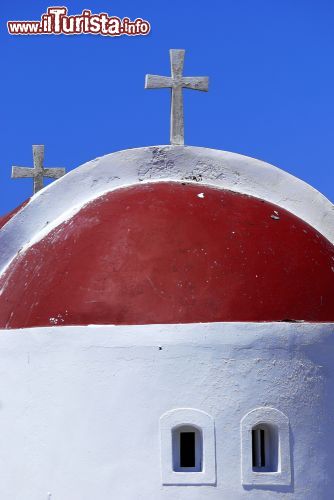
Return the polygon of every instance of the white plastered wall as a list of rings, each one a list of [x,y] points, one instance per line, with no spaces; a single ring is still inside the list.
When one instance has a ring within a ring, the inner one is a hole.
[[[249,323],[184,325],[54,327],[39,329],[0,331],[0,499],[47,500],[49,492],[52,500],[234,500],[245,498],[260,500],[283,498],[294,500],[331,500],[334,489],[332,466],[334,462],[334,363],[334,326],[329,324]],[[207,413],[214,420],[216,447],[216,484],[199,486],[174,486],[162,484],[159,422],[162,415],[176,408],[192,408]],[[278,409],[289,418],[291,453],[291,485],[243,486],[241,477],[240,422],[249,411],[266,406]]]

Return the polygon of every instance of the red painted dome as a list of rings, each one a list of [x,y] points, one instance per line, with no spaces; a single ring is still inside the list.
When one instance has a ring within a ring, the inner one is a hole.
[[[18,328],[55,325],[184,323],[230,321],[270,321],[301,320],[319,322],[334,320],[334,248],[321,234],[293,214],[268,202],[246,195],[206,186],[173,182],[157,182],[146,184],[139,184],[110,192],[85,206],[74,216],[54,229],[40,241],[16,257],[0,280],[0,328]]]

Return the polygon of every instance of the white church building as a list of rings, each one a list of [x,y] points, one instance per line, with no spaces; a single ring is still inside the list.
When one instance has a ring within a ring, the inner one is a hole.
[[[0,500],[225,500],[251,499],[332,500],[334,496],[334,213],[332,203],[306,183],[267,163],[234,153],[184,145],[182,88],[208,90],[207,78],[182,77],[184,51],[172,50],[172,77],[147,76],[146,88],[172,87],[171,145],[147,147],[116,152],[91,161],[65,174],[42,167],[43,148],[34,146],[35,170],[14,168],[14,176],[34,177],[36,194],[17,210],[0,220],[0,459]],[[43,175],[61,177],[41,190]]]

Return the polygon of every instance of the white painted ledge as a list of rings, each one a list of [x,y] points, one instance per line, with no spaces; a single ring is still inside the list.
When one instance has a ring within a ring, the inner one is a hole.
[[[0,330],[0,337],[8,342],[8,346],[21,351],[28,347],[32,347],[37,350],[39,345],[58,350],[63,348],[64,344],[82,348],[101,347],[139,347],[165,348],[176,345],[181,345],[189,347],[209,347],[214,348],[226,344],[231,350],[238,350],[246,345],[252,348],[271,351],[275,349],[289,352],[302,346],[311,346],[318,343],[321,347],[326,341],[334,345],[334,323],[280,322],[216,322],[214,323],[163,324],[137,325],[104,325],[39,327],[20,329]]]

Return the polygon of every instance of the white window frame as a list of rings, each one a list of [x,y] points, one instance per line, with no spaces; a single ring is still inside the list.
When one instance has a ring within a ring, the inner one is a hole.
[[[261,407],[253,410],[246,414],[241,421],[241,470],[242,484],[247,486],[266,485],[291,485],[290,440],[290,430],[288,417],[278,410],[270,407]],[[252,451],[252,431],[255,426],[271,426],[277,429],[278,463],[277,472],[269,471],[253,470]]]
[[[171,410],[160,417],[161,453],[161,468],[162,484],[167,485],[195,485],[216,484],[216,464],[215,441],[215,430],[214,421],[211,416],[200,410],[185,408]],[[173,446],[175,446],[175,433],[180,429],[189,427],[197,429],[201,436],[201,445],[197,451],[201,451],[202,455],[201,466],[201,470],[174,470],[175,466],[174,459]]]

